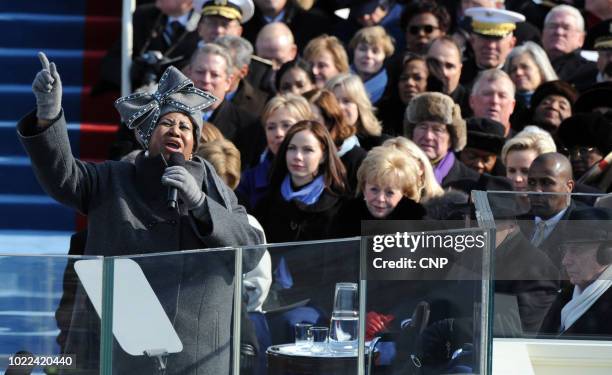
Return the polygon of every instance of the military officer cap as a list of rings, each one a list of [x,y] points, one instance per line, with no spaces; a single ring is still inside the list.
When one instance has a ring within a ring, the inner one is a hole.
[[[597,34],[593,36],[595,36],[594,49],[597,50],[612,50],[612,20],[606,20],[608,21],[603,21],[604,23]]]
[[[236,20],[243,24],[252,18],[254,11],[254,5],[252,0],[206,0],[202,6],[202,16],[220,16],[232,20]]]
[[[525,21],[525,18],[522,14],[506,10],[500,9],[480,7],[474,7],[466,10],[465,13],[467,16],[471,17],[472,21],[471,26],[472,32],[485,37],[502,38],[513,32],[516,28],[516,23]]]

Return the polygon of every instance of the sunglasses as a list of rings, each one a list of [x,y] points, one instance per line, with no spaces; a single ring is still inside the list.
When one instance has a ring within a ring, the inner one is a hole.
[[[426,34],[430,34],[435,30],[439,29],[438,27],[431,25],[420,25],[422,26],[417,25],[413,25],[408,28],[408,31],[413,35],[418,35],[422,29],[425,33]]]

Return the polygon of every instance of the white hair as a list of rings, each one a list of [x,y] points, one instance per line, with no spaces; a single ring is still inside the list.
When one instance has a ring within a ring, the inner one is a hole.
[[[577,28],[584,33],[585,29],[585,23],[584,19],[582,15],[578,9],[574,7],[569,5],[563,4],[564,5],[559,5],[552,8],[547,14],[544,21],[544,25],[548,24],[553,14],[558,13],[562,13],[564,12],[570,15],[575,19]]]
[[[539,69],[543,82],[553,81],[559,79],[544,49],[537,44],[531,41],[527,41],[521,45],[514,48],[507,57],[506,62],[504,65],[504,70],[510,75],[511,63],[514,58],[525,54],[529,54],[536,65]]]
[[[514,98],[516,89],[513,82],[506,72],[500,69],[492,69],[484,70],[479,73],[474,83],[471,93],[472,96],[475,96],[479,94],[483,83],[494,82],[501,80],[505,80],[509,89],[508,93],[509,97]]]
[[[250,64],[253,53],[254,52],[253,47],[249,41],[241,37],[234,36],[230,35],[226,35],[216,38],[215,43],[220,45],[224,47],[232,54],[234,61],[235,66],[239,69],[246,65],[247,66]]]

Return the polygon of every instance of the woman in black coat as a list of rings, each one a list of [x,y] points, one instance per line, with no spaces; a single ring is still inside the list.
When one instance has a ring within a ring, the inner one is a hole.
[[[347,201],[342,208],[337,220],[336,233],[338,237],[361,236],[361,220],[421,220],[425,215],[425,209],[418,202],[421,197],[423,181],[419,173],[419,167],[417,161],[395,147],[387,146],[380,146],[372,149],[362,163],[357,174],[358,181],[357,189],[359,196]]]
[[[332,237],[331,225],[342,202],[342,198],[346,190],[345,169],[341,161],[336,155],[336,149],[330,134],[324,126],[314,121],[300,121],[288,131],[279,149],[272,174],[269,192],[256,207],[255,214],[264,228],[269,243],[321,240]]]
[[[269,243],[321,240],[330,238],[334,235],[331,229],[338,211],[341,206],[346,187],[344,166],[336,154],[336,148],[329,133],[324,125],[314,121],[300,121],[290,128],[276,155],[268,194],[258,204],[254,212],[264,229]],[[270,248],[274,280],[266,306],[268,310],[309,299],[311,304],[308,316],[300,315],[298,309],[291,309],[268,323],[278,331],[290,331],[294,322],[293,317],[299,315],[295,320],[317,322],[318,318],[310,320],[312,316],[320,316],[319,309],[311,309],[313,305],[322,305],[315,302],[333,295],[333,286],[326,288],[321,283],[321,274],[326,266],[322,253],[336,250],[332,247],[319,244],[296,244],[292,246]],[[293,337],[283,335],[273,338],[273,342],[286,342]]]

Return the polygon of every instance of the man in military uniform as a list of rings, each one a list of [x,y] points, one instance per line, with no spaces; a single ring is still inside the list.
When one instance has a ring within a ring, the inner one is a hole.
[[[516,43],[516,39],[513,32],[516,28],[516,22],[525,22],[525,17],[518,13],[501,9],[497,9],[478,7],[466,9],[465,13],[472,18],[470,38],[470,43],[474,53],[474,58],[465,62],[461,77],[461,83],[470,86],[480,71],[490,69],[498,69],[502,68],[506,58]]]
[[[219,38],[228,35],[242,38],[245,24],[253,18],[255,10],[254,4],[252,0],[206,0],[202,7],[202,18],[198,27],[198,33],[201,39],[199,45],[201,46],[207,43],[212,43]],[[248,74],[245,79],[254,87],[270,94],[274,91],[271,84],[272,68],[272,63],[253,54],[249,65]]]

